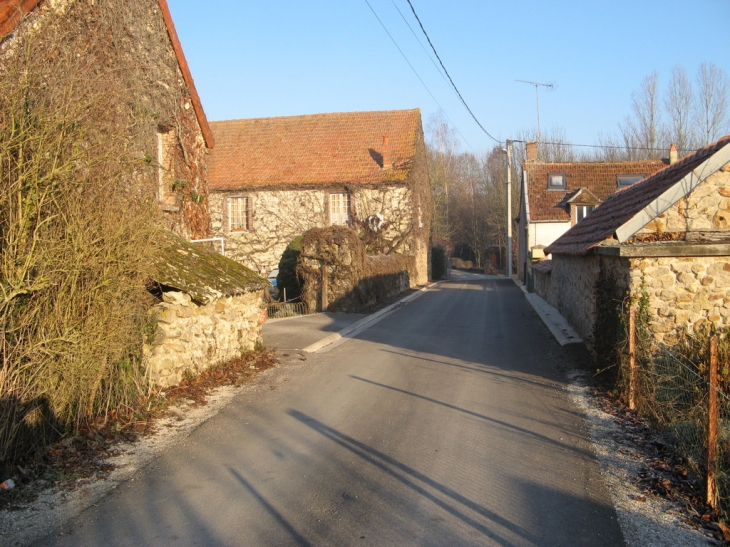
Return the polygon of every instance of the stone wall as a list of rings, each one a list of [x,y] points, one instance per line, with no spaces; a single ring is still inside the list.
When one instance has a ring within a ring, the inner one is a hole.
[[[687,233],[705,232],[726,232],[730,227],[730,163],[721,170],[710,176],[690,194],[653,220],[637,233],[639,240],[643,236],[664,232]]]
[[[229,192],[211,192],[210,198],[212,237],[225,237],[226,255],[260,273],[266,275],[277,266],[286,247],[294,238],[313,228],[327,226],[326,204],[330,193],[349,191],[351,196],[351,210],[355,226],[373,214],[379,214],[386,226],[379,235],[385,251],[418,256],[419,268],[416,283],[424,283],[428,280],[427,234],[424,243],[413,235],[425,230],[425,222],[421,221],[424,226],[419,225],[418,210],[414,206],[413,192],[406,184],[365,187],[241,191]],[[224,213],[226,197],[247,196],[252,209],[250,230],[246,232],[230,233],[225,225]]]
[[[531,265],[531,269],[533,281],[533,288],[534,292],[546,301],[549,302],[553,300],[551,295],[552,291],[552,260],[546,260],[532,264]]]
[[[676,343],[676,334],[684,329],[697,330],[709,322],[719,327],[730,326],[730,256],[722,257],[700,257],[678,258],[671,257],[632,259],[630,289],[633,297],[640,298],[643,291],[648,299],[650,313],[653,319],[650,328],[659,342],[670,344]]]
[[[210,366],[235,358],[261,344],[262,306],[263,291],[256,291],[237,296],[220,298],[206,305],[199,306],[184,292],[163,292],[163,302],[153,307],[150,312],[156,318],[157,324],[154,340],[144,346],[145,357],[151,381],[162,388],[178,384],[186,373],[198,374]]]
[[[370,256],[366,255],[363,243],[356,233],[348,227],[333,227],[325,229],[314,229],[303,235],[301,252],[298,261],[298,270],[304,281],[302,300],[306,303],[309,310],[358,312],[407,290],[411,284],[410,279],[415,268],[414,257],[397,254]]]
[[[557,308],[584,340],[591,340],[596,313],[596,302],[595,289],[600,269],[600,262],[598,256],[592,255],[581,257],[562,255],[553,255],[550,290],[547,296],[548,303]]]

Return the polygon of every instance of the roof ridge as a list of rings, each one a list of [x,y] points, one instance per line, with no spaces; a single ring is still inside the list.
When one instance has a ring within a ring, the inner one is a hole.
[[[209,122],[212,124],[217,124],[233,122],[239,122],[259,120],[272,120],[291,119],[313,117],[322,117],[353,114],[360,115],[370,114],[393,113],[420,113],[420,108],[417,107],[412,109],[378,110],[366,111],[349,111],[333,112],[317,113],[293,115],[270,116],[247,118],[241,118],[222,120],[213,120]]]
[[[572,227],[546,248],[546,253],[552,253],[576,255],[584,255],[608,238],[614,238],[619,230],[648,207],[701,165],[708,161],[721,150],[730,145],[730,136],[725,136],[670,165],[637,183],[613,193],[592,213],[583,220]]]

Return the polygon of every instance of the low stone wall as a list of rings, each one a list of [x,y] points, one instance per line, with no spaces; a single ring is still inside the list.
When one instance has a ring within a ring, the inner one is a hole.
[[[650,313],[653,319],[650,328],[659,342],[671,345],[676,343],[677,333],[684,329],[697,331],[709,322],[718,327],[730,326],[730,256],[721,257],[655,258],[632,259],[630,286],[632,296],[639,298],[643,291],[648,299]]]
[[[143,347],[151,381],[162,388],[179,384],[186,372],[197,374],[209,367],[237,357],[261,344],[262,306],[263,291],[254,291],[237,296],[222,297],[206,305],[199,306],[192,301],[188,294],[181,292],[163,292],[163,301],[150,310],[157,322],[154,340]]]
[[[534,292],[546,301],[550,303],[551,299],[552,284],[551,282],[552,260],[546,260],[532,264],[531,265],[531,269],[533,280],[533,288]]]
[[[298,271],[303,280],[302,300],[310,311],[339,311],[356,312],[407,290],[410,286],[415,264],[414,257],[397,254],[369,256],[365,254],[363,243],[354,231],[346,227],[332,227],[324,229],[314,229],[304,234],[298,264]]]
[[[600,269],[599,257],[592,255],[577,257],[566,255],[553,255],[550,288],[546,300],[560,312],[583,339],[588,341],[592,339],[596,315],[596,296],[595,291]]]

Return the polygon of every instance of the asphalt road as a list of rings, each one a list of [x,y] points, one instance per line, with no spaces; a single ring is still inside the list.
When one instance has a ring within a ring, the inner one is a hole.
[[[255,388],[246,391],[176,447],[61,530],[36,545],[156,546],[160,545],[265,546],[624,546],[614,510],[590,448],[583,420],[564,392],[564,372],[576,355],[557,344],[529,306],[520,290],[507,279],[483,278],[442,283],[347,342],[304,361],[292,358]]]

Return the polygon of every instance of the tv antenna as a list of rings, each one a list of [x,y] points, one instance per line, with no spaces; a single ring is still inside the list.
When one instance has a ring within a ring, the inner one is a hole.
[[[540,86],[552,89],[554,87],[553,84],[542,83],[530,81],[520,80],[515,80],[522,83],[530,84],[535,86],[536,94],[537,116],[537,130],[538,134],[537,137],[537,141],[540,142],[541,138],[540,125],[539,102],[539,90],[538,92]]]

